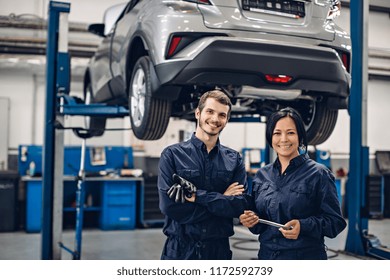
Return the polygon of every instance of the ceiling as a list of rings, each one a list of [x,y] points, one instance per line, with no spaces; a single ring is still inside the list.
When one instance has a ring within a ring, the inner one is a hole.
[[[25,14],[18,16],[12,13],[8,16],[0,16],[0,68],[10,68],[27,71],[37,74],[44,74],[45,70],[46,60],[47,21],[33,15]],[[88,32],[88,25],[84,23],[69,22],[68,46],[68,50],[71,57],[71,69],[72,77],[75,76],[83,75],[86,66],[90,58],[94,53],[101,39],[100,37]]]

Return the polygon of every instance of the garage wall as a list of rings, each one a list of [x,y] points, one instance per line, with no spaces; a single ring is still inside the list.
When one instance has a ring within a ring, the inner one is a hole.
[[[37,66],[36,70],[29,68],[16,69],[12,66],[0,66],[0,97],[10,98],[10,122],[8,139],[9,150],[14,151],[21,144],[43,144],[45,84],[44,77],[45,65]],[[390,110],[390,81],[370,80],[368,90],[368,142],[371,152],[390,149],[390,130],[384,126],[385,112]],[[194,124],[189,122],[172,120],[163,139],[156,141],[141,141],[135,138],[130,131],[106,132],[104,136],[88,141],[92,145],[131,145],[144,150],[146,155],[153,156],[158,156],[163,148],[168,145],[179,141],[179,129],[191,133],[194,129]],[[264,124],[246,123],[229,123],[221,135],[221,143],[241,151],[243,147],[265,147]],[[80,1],[65,1],[71,3],[70,21],[83,22],[101,22],[103,11],[109,6],[123,1],[88,0]],[[383,34],[390,34],[390,19],[387,13],[371,12],[369,20],[369,47],[390,49],[390,37]],[[335,131],[329,140],[317,148],[329,150],[333,153],[345,154],[349,152],[349,116],[345,109],[340,113]],[[11,13],[20,14],[24,13],[35,14],[43,18],[47,18],[47,8],[49,1],[13,0],[15,1],[0,0],[0,15],[7,15]],[[129,118],[109,120],[109,128],[129,128]],[[349,30],[349,10],[344,7],[342,15],[337,21],[339,25]],[[79,145],[82,141],[74,136],[71,131],[65,133],[65,145]],[[78,81],[72,81],[72,94],[81,96],[82,83]],[[66,126],[76,126],[82,122],[82,118],[67,118]],[[93,12],[85,12],[91,10],[93,4]]]
[[[369,39],[368,43],[369,47],[373,47],[389,49],[390,47],[390,41],[388,37],[383,35],[389,33],[390,23],[389,14],[383,12],[369,11],[368,28],[368,35]],[[340,17],[336,18],[335,22],[341,27],[346,30],[350,30],[350,10],[343,7],[342,9],[342,13]]]
[[[69,21],[82,22],[84,23],[101,22],[103,17],[104,12],[107,7],[121,3],[126,2],[126,0],[64,0],[59,2],[66,2],[71,4],[71,12],[69,15]],[[49,0],[0,0],[0,15],[7,15],[13,13],[17,15],[24,14],[30,14],[39,16],[46,19],[47,17]]]
[[[0,120],[2,121],[2,125],[0,127],[0,170],[7,169],[8,169],[8,130],[9,124],[8,126],[9,114],[9,99],[0,97]]]
[[[12,63],[0,64],[0,97],[7,97],[10,101],[10,125],[8,138],[10,154],[14,152],[20,144],[35,144],[39,145],[43,144],[44,128],[45,98],[46,93],[45,84],[45,72],[46,66],[42,64],[42,60],[33,61],[25,57],[23,57],[24,64]],[[97,22],[102,22],[104,10],[109,6],[124,2],[125,1],[113,0],[108,1],[102,0],[88,1],[63,1],[71,3],[71,12],[69,15],[69,21],[90,23]],[[10,1],[0,0],[0,15],[5,16],[11,14],[37,16],[43,18],[47,18],[49,0],[18,0]],[[128,139],[125,140],[123,131],[115,132],[107,131],[103,137],[95,138],[88,141],[89,145],[124,145],[128,144]],[[73,132],[66,130],[65,137],[65,145],[81,145],[81,140],[74,136]],[[82,84],[78,76],[76,81],[72,80],[71,87],[71,95],[82,96]],[[73,127],[82,126],[83,119],[80,117],[67,117],[65,124],[68,127]],[[126,119],[115,119],[108,121],[108,128],[121,128],[125,127]],[[91,9],[91,5],[93,5],[93,12],[89,13],[84,12]]]

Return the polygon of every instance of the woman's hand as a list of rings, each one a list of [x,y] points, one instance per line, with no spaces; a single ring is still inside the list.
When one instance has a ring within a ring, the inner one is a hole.
[[[298,239],[300,232],[300,224],[299,220],[292,220],[290,221],[284,225],[285,228],[289,228],[292,227],[292,229],[286,230],[282,228],[279,228],[279,230],[283,235],[286,239]]]
[[[238,182],[234,182],[227,188],[223,194],[223,195],[228,196],[232,196],[241,195],[244,191],[244,185],[240,185]]]
[[[259,222],[259,218],[258,217],[254,212],[249,210],[245,210],[243,214],[240,215],[239,219],[241,223],[242,224],[246,227],[250,228],[257,224]]]

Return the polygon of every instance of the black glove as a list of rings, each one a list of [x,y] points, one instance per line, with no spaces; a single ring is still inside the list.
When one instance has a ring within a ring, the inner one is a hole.
[[[172,199],[174,199],[176,203],[180,203],[178,202],[184,203],[185,201],[183,187],[180,185],[176,183],[175,184],[171,186],[167,192],[168,196]]]
[[[171,186],[167,192],[168,196],[172,199],[174,199],[177,204],[179,202],[184,203],[185,201],[185,196],[189,198],[193,195],[192,194],[196,192],[196,187],[190,182],[176,174],[173,174],[174,185]]]
[[[186,195],[189,199],[191,197],[193,193],[195,193],[197,189],[195,185],[192,184],[192,183],[176,174],[173,174],[173,178],[174,182],[182,186],[184,191],[185,197]]]

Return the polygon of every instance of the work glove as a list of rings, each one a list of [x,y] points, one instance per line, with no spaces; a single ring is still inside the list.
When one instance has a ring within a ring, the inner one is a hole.
[[[196,186],[189,181],[183,178],[176,174],[173,174],[173,178],[174,182],[182,186],[185,194],[187,197],[191,197],[193,193],[195,193],[197,189]]]
[[[193,193],[197,192],[196,191],[196,187],[192,183],[176,174],[173,174],[173,179],[175,183],[171,186],[167,193],[170,198],[175,200],[176,203],[180,202],[183,203],[185,202],[185,197],[183,196],[191,197]]]
[[[184,193],[182,186],[176,183],[170,187],[167,193],[170,198],[175,200],[176,203],[180,203],[179,202],[183,203],[185,202]]]

